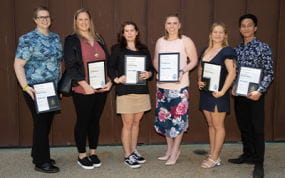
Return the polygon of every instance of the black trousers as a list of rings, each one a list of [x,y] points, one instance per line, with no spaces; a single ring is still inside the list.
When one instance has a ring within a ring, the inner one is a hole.
[[[262,163],[263,165],[264,159],[265,148],[264,131],[264,96],[262,95],[258,101],[254,101],[240,96],[235,97],[235,111],[237,119],[237,122],[241,133],[241,137],[243,145],[243,154],[251,158],[257,163]]]
[[[86,151],[86,142],[88,138],[89,148],[92,149],[96,149],[98,144],[99,133],[100,133],[99,121],[104,108],[105,103],[107,94],[106,92],[103,93],[97,93],[90,95],[86,95],[75,93],[73,93],[73,101],[75,106],[77,117],[77,119],[74,131],[76,145],[79,153],[85,153]]]
[[[37,165],[40,165],[47,162],[50,162],[50,152],[49,139],[49,135],[52,123],[55,113],[56,112],[51,112],[38,114],[36,113],[34,101],[32,99],[26,92],[23,92],[26,104],[28,105],[29,109],[31,112],[33,120],[33,135],[32,148],[31,155],[33,159],[33,163]]]

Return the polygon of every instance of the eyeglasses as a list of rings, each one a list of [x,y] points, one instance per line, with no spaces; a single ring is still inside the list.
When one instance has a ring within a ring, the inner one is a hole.
[[[45,19],[46,20],[50,19],[52,17],[48,16],[39,16],[37,17],[36,18],[36,19],[43,20]]]

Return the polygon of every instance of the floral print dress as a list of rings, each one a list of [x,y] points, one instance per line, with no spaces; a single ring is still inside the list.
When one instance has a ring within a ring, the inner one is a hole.
[[[186,87],[179,90],[174,90],[158,88],[156,95],[157,99],[156,100],[155,121],[154,126],[157,132],[167,137],[175,138],[176,137],[187,130],[188,126],[188,106],[189,102],[188,101],[189,96],[188,91],[188,87]]]

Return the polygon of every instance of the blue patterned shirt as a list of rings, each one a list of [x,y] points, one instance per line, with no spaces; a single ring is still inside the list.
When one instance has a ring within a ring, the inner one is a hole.
[[[19,40],[18,46],[16,52],[16,58],[22,59],[27,61],[24,67],[25,69],[25,73],[28,84],[32,85],[33,84],[50,81],[54,81],[57,85],[60,75],[60,64],[62,56],[62,46],[60,38],[57,34],[50,32],[48,36],[44,35],[36,29],[35,30],[21,36]]]
[[[262,69],[262,73],[261,80],[259,87],[257,91],[261,92],[262,93],[266,92],[267,89],[274,78],[273,73],[274,75],[273,68],[272,53],[270,47],[265,43],[260,41],[255,38],[252,39],[254,40],[252,40],[246,44],[242,43],[238,46],[235,49],[237,56],[237,65],[238,69],[237,71],[239,72],[241,66],[246,67],[250,67]]]

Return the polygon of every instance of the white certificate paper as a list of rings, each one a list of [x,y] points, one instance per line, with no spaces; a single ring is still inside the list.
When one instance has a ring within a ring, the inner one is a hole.
[[[179,76],[180,58],[180,54],[178,53],[159,53],[158,64],[158,77],[159,82],[178,82],[179,80]]]
[[[35,101],[37,113],[49,112],[50,111],[60,110],[60,107],[58,98],[56,94],[55,87],[53,82],[48,82],[46,83],[34,84],[33,87],[35,90],[36,91],[35,96]]]
[[[125,55],[125,67],[126,83],[124,84],[138,84],[143,83],[145,82],[140,82],[139,75],[139,73],[145,71],[146,56],[142,55]]]
[[[105,66],[105,61],[96,61],[94,62],[90,62],[86,65],[88,65],[88,78],[90,86],[94,89],[98,89],[103,87],[106,83]]]
[[[203,72],[203,78],[209,79],[209,84],[205,86],[209,86],[210,87],[206,90],[217,92],[215,91],[219,91],[220,79],[221,70],[221,66],[219,65],[208,63],[204,63]]]
[[[241,67],[240,70],[237,83],[236,92],[237,95],[246,96],[248,93],[250,84],[255,83],[255,84],[259,84],[261,76],[261,72],[262,70],[260,69],[248,67]]]

